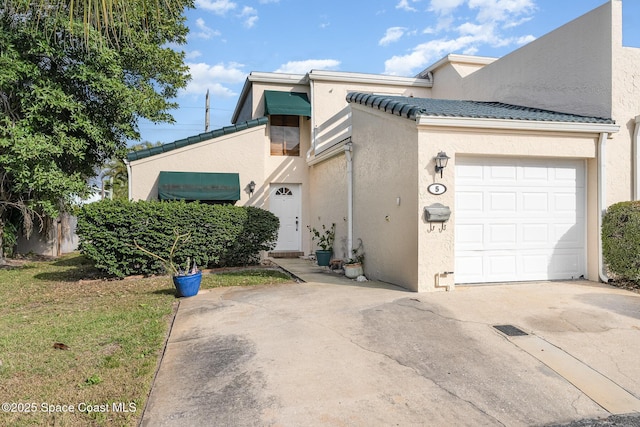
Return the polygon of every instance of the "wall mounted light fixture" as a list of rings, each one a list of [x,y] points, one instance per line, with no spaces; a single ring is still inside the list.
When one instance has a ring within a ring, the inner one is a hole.
[[[446,168],[448,161],[450,158],[445,152],[441,151],[440,151],[435,158],[435,171],[436,173],[440,172],[442,179],[443,173],[443,169]]]
[[[250,197],[252,196],[255,190],[256,184],[253,180],[248,184],[249,193]]]

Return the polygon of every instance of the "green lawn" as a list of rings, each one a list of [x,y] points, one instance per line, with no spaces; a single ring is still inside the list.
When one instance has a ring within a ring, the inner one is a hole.
[[[170,324],[178,303],[169,277],[102,281],[89,261],[77,253],[52,261],[28,262],[16,267],[0,269],[0,393],[0,425],[47,425],[74,426],[97,425],[138,425]],[[289,277],[275,270],[250,270],[221,274],[204,274],[202,289],[224,286],[242,286],[291,282]],[[68,349],[53,348],[55,343],[64,344]]]

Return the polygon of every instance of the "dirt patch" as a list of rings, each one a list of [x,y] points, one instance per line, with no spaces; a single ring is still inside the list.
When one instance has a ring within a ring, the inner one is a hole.
[[[631,281],[621,280],[614,280],[609,282],[610,285],[616,287],[630,291],[640,294],[640,283]]]

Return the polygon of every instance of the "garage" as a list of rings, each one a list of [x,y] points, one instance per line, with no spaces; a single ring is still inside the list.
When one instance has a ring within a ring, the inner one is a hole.
[[[578,278],[586,272],[586,236],[585,161],[577,159],[456,157],[455,200],[455,271],[456,283],[481,283],[544,280],[564,280]]]

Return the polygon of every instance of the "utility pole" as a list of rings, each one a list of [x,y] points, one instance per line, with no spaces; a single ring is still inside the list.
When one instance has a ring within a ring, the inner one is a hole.
[[[206,96],[205,115],[205,132],[208,132],[209,128],[210,110],[209,91],[207,88]]]

